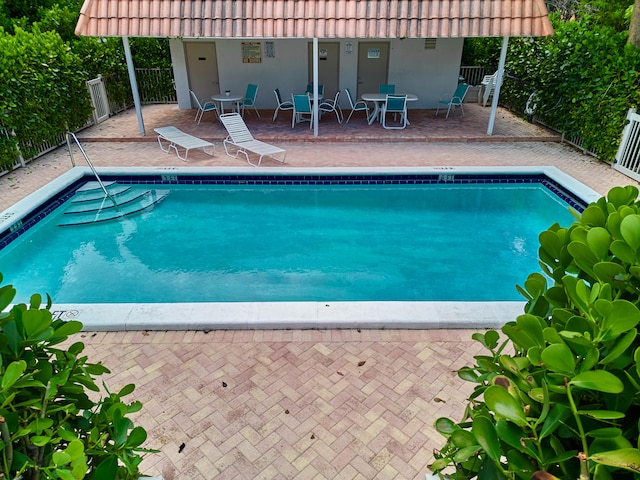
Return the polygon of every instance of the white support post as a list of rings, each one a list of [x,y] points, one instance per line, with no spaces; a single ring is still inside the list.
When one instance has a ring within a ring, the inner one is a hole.
[[[503,39],[500,57],[495,87],[492,100],[489,122],[487,131],[487,135],[492,135],[497,112],[500,90],[503,80],[506,57],[509,37],[503,37]]]
[[[313,106],[313,113],[314,135],[316,137],[318,137],[319,131],[318,125],[319,115],[319,100],[318,96],[319,92],[318,78],[319,78],[318,72],[319,66],[318,38],[314,36],[313,41],[313,99],[314,97]]]
[[[125,55],[133,98],[137,116],[139,128],[142,136],[145,136],[145,129],[142,115],[141,104],[133,62],[128,38],[127,36],[122,37]]]

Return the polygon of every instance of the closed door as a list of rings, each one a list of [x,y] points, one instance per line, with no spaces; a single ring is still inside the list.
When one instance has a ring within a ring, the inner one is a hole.
[[[358,78],[357,93],[358,97],[365,93],[374,93],[378,92],[379,85],[388,83],[388,75],[389,55],[390,47],[389,42],[360,42],[358,48]]]
[[[194,91],[202,103],[210,99],[212,95],[220,93],[216,49],[215,43],[211,42],[185,42],[185,50],[190,89]]]
[[[319,55],[318,64],[318,81],[320,85],[324,85],[324,98],[332,98],[339,89],[339,62],[340,46],[339,42],[318,42]],[[308,73],[309,83],[312,83],[313,77],[313,43],[309,43],[308,52],[309,64]]]

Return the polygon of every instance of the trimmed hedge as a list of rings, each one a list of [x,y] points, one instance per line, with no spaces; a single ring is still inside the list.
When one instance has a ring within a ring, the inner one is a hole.
[[[50,142],[68,129],[74,130],[84,125],[91,114],[89,95],[85,83],[87,75],[81,68],[78,58],[70,53],[69,48],[56,32],[41,32],[35,29],[31,33],[17,28],[13,36],[0,30],[0,83],[4,86],[0,91],[0,126],[4,128],[9,135],[0,135],[0,168],[12,168],[17,158],[18,138],[22,155],[29,159],[43,143]]]

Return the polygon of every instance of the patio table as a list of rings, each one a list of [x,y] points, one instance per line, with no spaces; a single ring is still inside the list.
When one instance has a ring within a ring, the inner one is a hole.
[[[231,103],[230,107],[232,112],[237,111],[239,114],[241,110],[240,104],[244,97],[236,95],[228,95],[228,96],[225,93],[212,95],[211,99],[217,103],[220,114],[225,114],[224,105],[226,102]],[[235,110],[234,109],[233,103],[235,103]]]
[[[374,103],[374,110],[367,121],[371,125],[376,118],[380,121],[382,120],[380,115],[382,108],[382,106],[386,100],[386,94],[376,93],[365,93],[361,95],[361,99],[365,101]],[[407,102],[418,101],[418,96],[412,94],[397,93],[393,95],[406,95],[407,99]]]

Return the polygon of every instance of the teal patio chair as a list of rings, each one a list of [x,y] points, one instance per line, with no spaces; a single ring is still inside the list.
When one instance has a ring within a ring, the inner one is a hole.
[[[312,83],[308,83],[306,88],[306,92],[310,95],[313,95],[313,85]],[[318,87],[318,94],[321,98],[323,96],[324,92],[324,86],[323,84],[319,84]]]
[[[309,95],[305,93],[306,94],[292,94],[292,102],[294,107],[293,111],[292,120],[292,128],[294,128],[295,124],[304,121],[310,121],[310,129],[313,125],[313,113],[311,107],[311,101]]]
[[[244,116],[245,108],[249,107],[254,109],[258,117],[260,118],[259,110],[257,110],[255,102],[256,102],[257,93],[258,89],[258,85],[252,84],[248,84],[244,99],[243,100],[241,105],[242,113],[243,118]]]
[[[399,95],[387,94],[384,104],[382,106],[382,124],[384,129],[404,129],[408,125],[407,112],[407,108],[406,104],[407,100],[407,95]],[[395,118],[400,114],[400,119],[398,124],[387,125],[387,121],[386,119],[387,113],[393,113]]]
[[[456,90],[452,96],[446,95],[440,98],[438,107],[436,111],[436,116],[437,116],[441,105],[447,105],[447,113],[446,118],[448,118],[450,111],[456,107],[461,107],[462,116],[464,115],[463,102],[469,88],[469,85],[465,83],[461,83],[457,86]]]
[[[379,87],[379,92],[377,93],[384,94],[394,94],[395,92],[395,84],[380,84]]]

